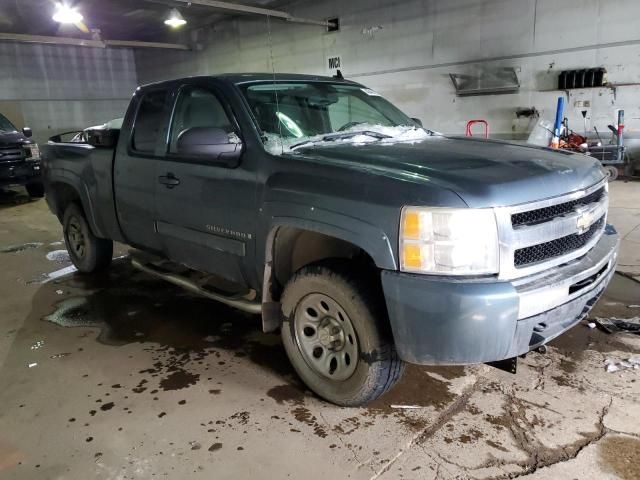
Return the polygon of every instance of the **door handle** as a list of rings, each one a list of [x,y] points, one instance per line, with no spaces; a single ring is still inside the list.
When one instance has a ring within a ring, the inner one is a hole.
[[[171,189],[180,184],[180,180],[172,173],[168,172],[166,175],[158,177],[159,183],[164,184],[167,188]]]

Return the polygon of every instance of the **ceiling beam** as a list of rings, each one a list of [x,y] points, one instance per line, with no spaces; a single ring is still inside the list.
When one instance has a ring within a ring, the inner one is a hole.
[[[310,19],[295,17],[288,13],[283,11],[239,4],[215,0],[146,0],[155,3],[165,3],[195,5],[208,7],[219,10],[241,14],[252,14],[266,16],[281,19],[290,22],[321,26],[325,27],[334,25],[327,21]]]
[[[158,48],[163,49],[186,50],[190,49],[187,45],[166,43],[152,42],[117,40],[100,40],[84,39],[67,37],[45,36],[23,34],[7,33],[0,32],[0,41],[7,41],[25,43],[33,43],[55,45],[63,45],[87,47],[99,48],[116,47],[143,48]]]

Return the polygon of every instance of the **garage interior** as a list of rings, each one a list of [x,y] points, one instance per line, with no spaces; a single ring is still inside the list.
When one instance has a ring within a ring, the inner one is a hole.
[[[199,296],[132,268],[128,246],[116,243],[112,267],[103,275],[82,275],[75,270],[66,251],[61,225],[43,199],[33,198],[19,185],[0,189],[0,479],[291,478],[412,479],[503,478],[552,479],[640,479],[640,182],[640,39],[637,26],[640,4],[632,0],[499,0],[339,1],[83,0],[57,5],[49,0],[0,0],[0,113],[20,130],[28,126],[41,149],[53,137],[122,118],[138,85],[189,76],[252,72],[343,76],[377,92],[427,128],[446,135],[473,136],[549,147],[560,102],[567,132],[559,137],[560,147],[588,153],[608,168],[609,222],[619,232],[621,242],[614,279],[588,317],[545,347],[519,359],[516,375],[487,364],[436,367],[410,365],[396,387],[366,407],[342,408],[320,399],[304,386],[290,365],[277,333],[263,333],[260,318]],[[607,319],[625,320],[627,330],[606,332]],[[62,10],[82,14],[69,23],[51,17]]]

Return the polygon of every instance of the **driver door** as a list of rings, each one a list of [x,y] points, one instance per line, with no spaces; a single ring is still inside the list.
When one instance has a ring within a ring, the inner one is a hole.
[[[255,202],[255,173],[245,169],[242,164],[235,167],[206,155],[192,156],[180,152],[181,139],[195,131],[204,131],[208,128],[223,129],[227,134],[230,142],[239,141],[240,133],[231,110],[213,88],[184,84],[179,90],[173,112],[167,143],[167,154],[156,163],[156,202],[157,230],[162,242],[164,253],[170,259],[194,269],[218,275],[246,286],[248,275],[248,265],[252,265],[255,246],[256,207]]]

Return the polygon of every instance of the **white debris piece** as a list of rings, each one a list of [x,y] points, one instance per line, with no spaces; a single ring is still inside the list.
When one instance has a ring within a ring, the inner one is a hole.
[[[640,308],[640,305],[635,305],[636,304],[632,305],[628,305],[628,308]]]
[[[34,363],[30,363],[28,364],[28,368],[33,368],[37,366],[38,365],[35,361]]]
[[[56,271],[46,274],[46,278],[45,279],[42,283],[46,283],[50,281],[64,276],[77,271],[77,269],[72,265],[67,267],[66,267]]]
[[[60,290],[56,290],[56,294],[61,295],[65,292],[64,291],[59,289]]]
[[[608,373],[612,373],[621,370],[633,369],[636,370],[640,369],[640,356],[635,356],[624,360],[617,361],[613,359],[609,358],[605,360],[606,370]]]
[[[63,245],[63,241],[55,241],[48,244],[51,246],[56,246]]]
[[[393,404],[389,406],[393,409],[418,409],[423,408],[423,407],[416,405],[393,405]]]
[[[46,254],[46,258],[51,261],[54,261],[60,263],[69,262],[70,260],[69,253],[65,250],[55,250]]]
[[[587,324],[590,329],[594,329],[596,326],[597,325],[593,322],[590,322]]]
[[[40,348],[44,345],[44,341],[40,340],[35,343],[35,344],[31,346],[31,350],[36,350]]]

